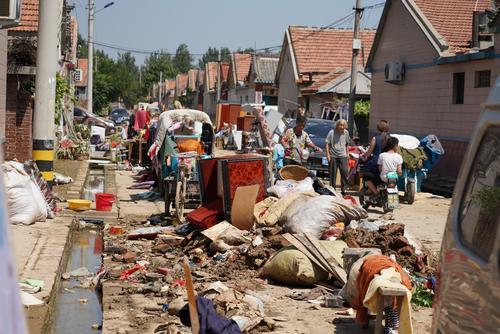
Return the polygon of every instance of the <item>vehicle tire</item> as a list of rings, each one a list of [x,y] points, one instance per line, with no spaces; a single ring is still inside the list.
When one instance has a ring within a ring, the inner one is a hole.
[[[408,204],[413,204],[415,200],[416,187],[416,183],[414,182],[407,182],[405,196],[406,196],[406,200]]]
[[[367,210],[369,207],[370,206],[369,203],[365,202],[364,196],[365,195],[361,194],[359,196],[359,201],[360,205],[364,208],[363,209]]]
[[[182,222],[184,221],[184,207],[186,200],[186,194],[187,180],[185,176],[183,171],[182,170],[179,174],[177,183],[176,187],[175,202],[176,216],[179,221]]]

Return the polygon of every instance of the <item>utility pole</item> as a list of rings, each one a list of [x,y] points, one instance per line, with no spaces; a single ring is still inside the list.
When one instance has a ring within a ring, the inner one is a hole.
[[[93,64],[94,34],[93,29],[94,31],[94,11],[95,9],[94,0],[89,0],[88,5],[88,58],[87,81],[87,108],[88,112],[93,112]]]
[[[217,104],[219,104],[221,99],[221,49],[219,49],[217,67]]]
[[[356,99],[356,92],[358,64],[358,56],[361,45],[360,32],[359,32],[361,17],[363,10],[361,7],[361,0],[356,0],[355,13],[354,28],[353,41],[352,64],[351,68],[350,89],[349,101],[348,124],[348,130],[351,136],[354,136],[354,115]]]
[[[35,105],[33,115],[33,147],[32,156],[45,180],[52,187],[53,177],[54,144],[55,126],[55,105],[56,77],[58,61],[58,35],[61,22],[62,12],[62,0],[41,0],[39,6],[38,43],[36,65],[35,100]]]
[[[160,107],[162,100],[162,71],[160,71],[159,89],[159,96],[158,103]]]

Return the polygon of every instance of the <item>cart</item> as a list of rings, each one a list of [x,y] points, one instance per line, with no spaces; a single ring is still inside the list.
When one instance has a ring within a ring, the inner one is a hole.
[[[169,161],[168,166],[162,166],[161,171],[165,205],[165,213],[170,216],[172,204],[174,211],[174,215],[180,222],[184,222],[184,213],[186,208],[197,208],[201,202],[201,194],[196,160],[212,157],[207,154],[201,154],[195,151],[179,152],[176,148],[171,155],[163,157],[163,161]],[[213,148],[213,130],[210,124],[203,124],[203,130],[201,135],[171,135],[167,141],[177,144],[182,141],[189,139],[199,141],[203,152],[212,152]]]
[[[196,152],[187,152],[183,153],[178,153],[176,156],[172,157],[173,165],[172,173],[164,179],[165,189],[165,212],[170,214],[170,208],[172,204],[175,211],[175,216],[181,223],[184,219],[184,212],[186,207],[197,207],[201,201],[198,174],[196,168],[196,160],[200,158],[199,154]]]

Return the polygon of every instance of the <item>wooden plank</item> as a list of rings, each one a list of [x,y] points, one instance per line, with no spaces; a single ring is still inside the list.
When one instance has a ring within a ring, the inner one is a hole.
[[[309,252],[318,262],[322,264],[326,271],[331,274],[334,275],[334,271],[329,264],[319,252],[317,251],[315,246],[303,235],[294,235],[294,236],[297,240],[303,244],[303,245]]]
[[[185,277],[189,308],[189,312],[191,324],[192,334],[199,334],[200,329],[200,325],[199,320],[197,309],[193,283],[190,270],[188,257],[184,256],[184,273]]]
[[[319,267],[326,272],[330,273],[330,270],[325,268],[324,265],[319,262],[309,251],[303,244],[292,235],[288,233],[282,235],[283,237],[305,255],[313,262]]]
[[[331,268],[333,269],[333,273],[336,278],[344,285],[347,281],[347,275],[345,271],[335,259],[323,248],[319,242],[320,241],[309,234],[304,234],[307,239],[317,250],[326,261]]]

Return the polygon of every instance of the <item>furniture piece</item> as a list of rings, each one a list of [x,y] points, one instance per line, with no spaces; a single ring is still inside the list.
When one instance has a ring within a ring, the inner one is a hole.
[[[374,334],[380,334],[382,331],[382,322],[385,302],[388,298],[392,301],[396,297],[398,310],[397,314],[400,315],[403,301],[404,298],[407,294],[407,290],[404,288],[387,288],[381,287],[377,290],[381,297],[378,300],[376,318]]]
[[[136,143],[137,143],[138,151],[137,150],[138,162],[140,166],[142,162],[142,146],[146,141],[141,138],[138,138],[134,139],[128,140],[128,160],[130,161],[132,160],[133,150]]]
[[[198,160],[198,171],[202,205],[208,204],[215,199],[219,200],[219,210],[223,213],[225,218],[229,219],[231,215],[231,208],[237,188],[241,186],[247,186],[257,184],[259,185],[259,189],[257,201],[262,201],[265,197],[267,188],[271,186],[270,176],[268,170],[268,160],[266,156],[255,154],[244,154],[240,155],[232,155],[209,159]]]
[[[255,121],[256,117],[252,115],[244,115],[246,116],[241,116],[237,118],[237,130],[241,131],[250,132],[252,129],[252,123]]]

